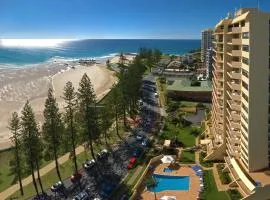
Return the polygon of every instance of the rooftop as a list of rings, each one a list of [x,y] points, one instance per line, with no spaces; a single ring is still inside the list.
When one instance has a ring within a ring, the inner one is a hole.
[[[167,86],[167,90],[178,91],[199,91],[197,92],[207,91],[211,92],[212,90],[212,83],[209,81],[200,81],[201,85],[199,86],[191,86],[191,80],[183,78],[183,79],[174,80],[172,84]]]

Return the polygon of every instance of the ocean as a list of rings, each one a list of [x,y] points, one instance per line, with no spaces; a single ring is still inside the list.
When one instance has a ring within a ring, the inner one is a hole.
[[[54,47],[46,47],[39,48],[27,47],[10,47],[0,46],[0,68],[13,66],[20,67],[24,67],[30,64],[34,64],[43,63],[54,59],[73,60],[90,58],[97,59],[105,59],[114,55],[120,52],[127,53],[136,53],[140,47],[155,48],[160,49],[163,53],[180,55],[192,50],[200,48],[200,40],[169,40],[129,39],[130,40],[124,39],[90,39],[86,40],[80,40],[68,41],[60,44]]]

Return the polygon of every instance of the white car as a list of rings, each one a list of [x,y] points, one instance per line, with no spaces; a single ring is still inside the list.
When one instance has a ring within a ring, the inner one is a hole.
[[[154,94],[156,98],[158,97],[158,93],[156,91]]]

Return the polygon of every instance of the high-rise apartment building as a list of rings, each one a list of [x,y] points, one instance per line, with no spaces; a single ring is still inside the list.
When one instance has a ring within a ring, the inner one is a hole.
[[[212,55],[213,51],[213,48],[212,47],[208,49],[206,53],[205,63],[206,71],[206,77],[208,80],[212,80],[212,76],[213,66],[212,67],[213,63]]]
[[[245,200],[257,199],[259,200],[270,199],[270,175],[267,175],[270,164],[270,77],[269,69],[270,65],[270,14],[262,12],[257,9],[241,9],[232,17],[228,17],[222,20],[216,25],[214,30],[213,53],[213,82],[212,107],[210,123],[205,134],[210,138],[207,148],[207,153],[206,160],[225,160],[226,166],[225,170],[229,171],[233,179],[230,187],[238,187]]]

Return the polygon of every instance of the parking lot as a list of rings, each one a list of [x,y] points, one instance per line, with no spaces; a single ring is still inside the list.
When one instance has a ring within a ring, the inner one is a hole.
[[[149,133],[156,129],[160,123],[156,121],[159,117],[158,95],[154,79],[152,77],[152,81],[143,81],[141,90],[140,111],[141,121],[138,126],[132,130],[128,136],[118,146],[114,146],[112,149],[108,149],[108,153],[104,154],[104,156],[99,156],[99,159],[91,161],[89,154],[89,159],[79,171],[78,182],[74,176],[72,180],[68,179],[63,181],[63,184],[56,184],[53,189],[48,189],[47,194],[53,199],[74,199],[78,200],[93,199],[107,199],[116,188],[121,181],[128,173],[129,169],[133,168],[136,164],[137,159],[143,151],[148,142],[150,137]]]

